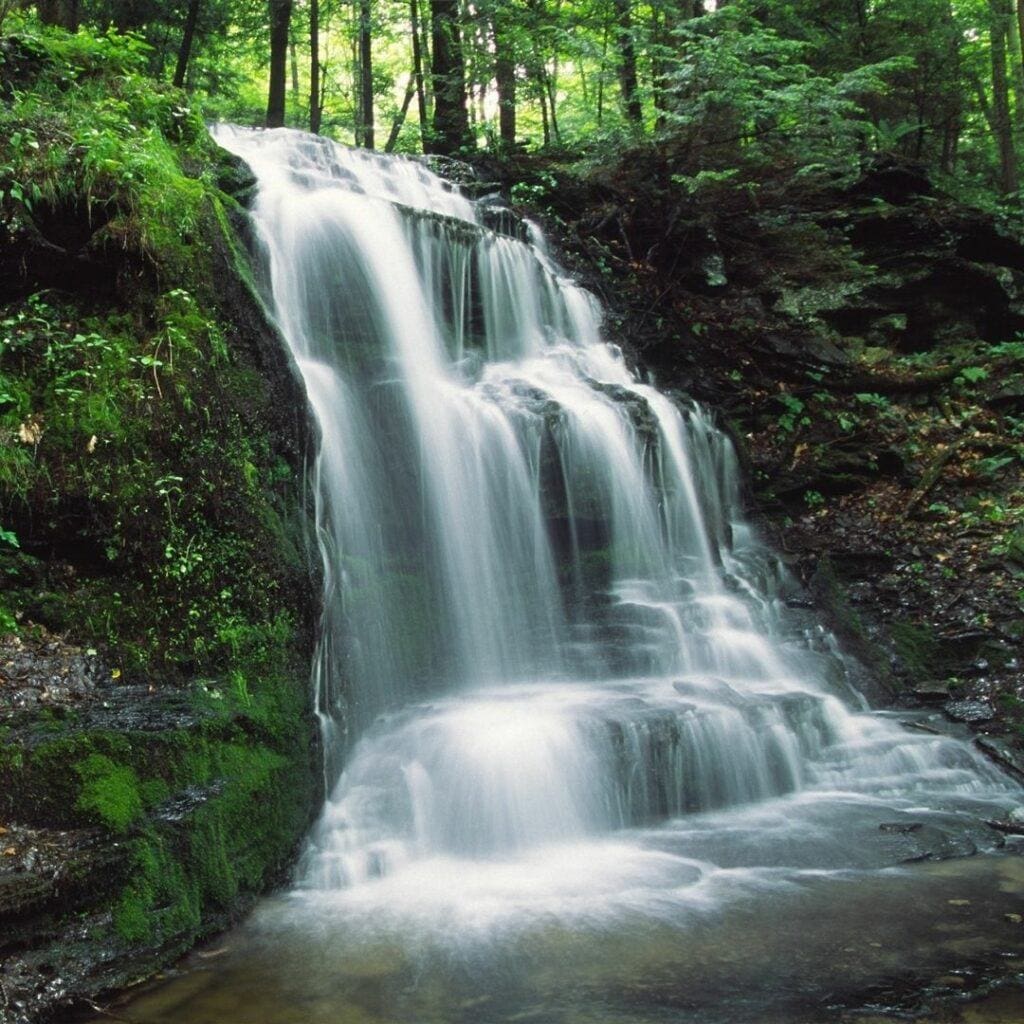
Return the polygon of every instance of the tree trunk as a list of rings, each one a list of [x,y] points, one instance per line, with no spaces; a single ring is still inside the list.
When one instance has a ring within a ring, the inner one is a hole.
[[[79,0],[40,0],[37,4],[37,10],[40,20],[43,24],[60,27],[72,32],[77,32],[79,21]]]
[[[542,119],[542,129],[543,145],[545,148],[549,146],[551,141],[551,136],[547,102],[547,94],[542,77],[538,77],[536,84],[540,100]]]
[[[286,90],[289,32],[293,4],[291,0],[269,0],[270,26],[270,75],[266,123],[267,127],[282,127],[285,122]]]
[[[1011,10],[1007,19],[1010,68],[1013,87],[1013,111],[1014,125],[1018,132],[1024,130],[1024,53],[1018,20]]]
[[[290,67],[292,99],[293,105],[297,108],[300,102],[300,88],[297,49],[297,47],[294,35],[290,30],[289,35],[289,61]]]
[[[145,3],[140,0],[118,0],[115,9],[113,20],[115,30],[119,33],[123,34],[140,28],[145,22],[147,13],[145,9]]]
[[[430,131],[427,102],[424,83],[424,73],[419,10],[417,0],[410,0],[410,17],[412,37],[413,65],[413,70],[420,128],[421,146],[426,152],[427,146],[427,141]]]
[[[492,26],[495,58],[494,62],[499,114],[499,139],[503,150],[510,151],[514,148],[516,140],[516,65],[510,35],[506,32],[503,14],[496,12],[492,18]]]
[[[605,77],[607,66],[607,62],[609,31],[609,24],[606,17],[603,25],[601,58],[599,66],[597,97],[597,126],[601,126],[603,122],[604,94]]]
[[[372,25],[370,0],[359,0],[359,104],[360,136],[364,147],[371,150],[375,148],[374,100],[372,63]]]
[[[553,76],[545,70],[544,79],[548,95],[549,107],[549,112],[551,123],[551,129],[556,142],[561,142],[561,137],[557,119],[557,91],[555,87],[555,81]]]
[[[941,170],[946,173],[953,173],[956,167],[960,137],[962,131],[965,91],[970,86],[963,69],[962,54],[963,35],[956,21],[953,0],[945,0],[943,12],[949,47],[949,59],[952,70],[951,78],[957,85],[950,95],[945,106],[942,126]]]
[[[197,23],[201,0],[190,0],[188,8],[173,81],[174,86],[180,88],[184,87]]]
[[[1022,50],[1024,50],[1024,0],[1015,0],[1015,6],[1018,30],[1018,35],[1022,42]]]
[[[1014,145],[1007,71],[1007,48],[1009,21],[1012,14],[1008,0],[991,0],[992,16],[991,39],[991,62],[993,95],[992,104],[992,124],[1000,159],[1000,187],[1004,194],[1015,192],[1019,186],[1018,169]]]
[[[643,114],[639,93],[636,53],[632,30],[631,11],[631,0],[613,0],[617,19],[617,30],[620,55],[618,74],[623,105],[628,120],[636,126],[642,125]]]
[[[320,53],[319,0],[310,0],[310,109],[309,122],[311,134],[319,134],[322,120],[322,113]]]
[[[653,104],[656,114],[655,128],[660,132],[665,128],[668,110],[666,82],[667,75],[665,54],[670,42],[670,34],[673,28],[673,23],[667,12],[659,11],[657,7],[652,5],[650,30],[651,34],[652,48],[650,59],[651,91]]]
[[[415,72],[413,72],[409,78],[401,107],[394,121],[388,138],[383,151],[389,154],[393,151],[406,118],[414,95],[416,91]]]
[[[462,47],[458,0],[431,0],[432,32],[432,72],[434,99],[434,110],[430,152],[453,155],[470,146],[470,139],[465,80],[465,67]]]

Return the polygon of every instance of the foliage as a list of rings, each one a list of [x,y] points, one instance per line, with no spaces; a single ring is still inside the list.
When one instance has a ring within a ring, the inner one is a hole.
[[[74,36],[28,24],[11,50],[32,55],[31,81],[0,109],[0,232],[14,252],[77,246],[74,264],[94,269],[78,283],[16,292],[0,299],[0,548],[19,544],[29,559],[55,546],[83,568],[76,587],[8,588],[2,625],[9,628],[24,606],[53,630],[73,627],[80,640],[109,648],[125,671],[226,673],[262,663],[269,673],[295,642],[295,621],[281,609],[281,579],[305,564],[283,496],[295,478],[255,420],[268,384],[231,355],[229,337],[240,329],[222,318],[214,282],[224,278],[224,261],[239,290],[247,289],[248,271],[237,261],[215,177],[221,162],[197,112],[176,89],[156,87],[142,75],[150,49],[135,37],[81,30]]]
[[[584,156],[599,164],[618,157],[625,145],[645,138],[665,147],[685,189],[750,180],[737,169],[761,166],[812,177],[852,175],[871,151],[896,152],[950,178],[978,203],[1012,198],[1019,183],[1015,168],[1024,101],[1024,64],[1013,14],[1017,0],[890,0],[883,4],[855,4],[842,0],[793,0],[769,5],[753,0],[714,5],[693,0],[583,0],[573,5],[540,0],[484,0],[438,7],[457,11],[465,76],[462,98],[473,143],[509,155],[525,147]],[[409,0],[296,0],[291,6],[285,121],[298,127],[311,124],[313,8],[317,12],[318,88],[323,108],[319,129],[344,141],[360,141],[360,89],[370,88],[378,146],[386,139],[400,151],[415,151],[438,142],[431,121],[436,88],[430,77],[432,4],[418,2],[422,78],[414,77]],[[203,0],[183,65],[189,103],[164,86],[138,96],[129,85],[110,98],[112,106],[167,103],[163,118],[178,116],[195,132],[197,108],[209,118],[260,123],[266,106],[269,35],[268,5],[238,0]],[[167,83],[182,60],[190,0],[80,0],[80,19],[87,29],[70,38],[49,30],[46,48],[60,62],[73,62],[79,82],[103,63],[135,82],[141,73]],[[19,144],[64,150],[87,145],[101,192],[112,167],[129,158],[106,130],[93,139],[83,132],[23,134]],[[499,124],[499,90],[514,89],[515,137],[505,138]],[[39,39],[34,15],[7,10],[6,24]],[[14,164],[11,185],[31,201],[47,182],[21,181]],[[368,13],[369,49],[360,51],[360,10]],[[634,79],[638,118],[622,89]],[[135,170],[159,172],[163,161],[154,149],[152,166]],[[1002,79],[992,56],[1005,49]],[[373,60],[367,76],[360,74],[363,57]],[[51,188],[62,170],[55,158]],[[1012,115],[1000,121],[1001,103]],[[418,123],[421,101],[427,121]]]
[[[888,78],[907,66],[907,58],[897,57],[839,74],[819,74],[808,64],[811,48],[807,42],[785,38],[739,6],[730,6],[715,14],[682,25],[673,35],[673,46],[665,51],[667,106],[663,113],[661,135],[681,164],[702,169],[691,187],[711,173],[720,181],[735,175],[735,162],[778,165],[780,160],[799,168],[801,174],[823,172],[853,174],[859,168],[858,151],[870,128],[862,102],[886,91]]]

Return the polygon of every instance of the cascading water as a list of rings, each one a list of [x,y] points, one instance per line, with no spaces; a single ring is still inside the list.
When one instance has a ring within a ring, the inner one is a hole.
[[[1019,790],[964,743],[870,712],[850,686],[829,636],[787,606],[788,578],[743,518],[733,448],[703,409],[642,384],[600,334],[600,309],[533,242],[488,228],[493,219],[417,162],[344,149],[324,140],[286,131],[252,132],[224,128],[217,140],[250,163],[260,184],[253,216],[264,248],[272,307],[306,384],[322,439],[316,470],[319,533],[327,583],[317,680],[330,764],[344,764],[302,859],[297,886],[277,915],[294,929],[339,930],[350,953],[361,942],[455,947],[558,927],[573,935],[612,920],[676,926],[694,914],[822,876],[883,868],[910,857],[974,851],[996,841],[979,820],[1015,806]]]

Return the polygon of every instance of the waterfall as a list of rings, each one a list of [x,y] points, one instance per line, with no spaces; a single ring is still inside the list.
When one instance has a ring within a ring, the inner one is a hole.
[[[347,899],[348,913],[428,915],[439,929],[507,915],[594,914],[625,906],[648,913],[688,894],[733,891],[782,867],[811,871],[886,865],[899,857],[878,838],[880,822],[921,821],[953,843],[990,843],[977,818],[1016,803],[1019,791],[963,741],[905,727],[893,716],[871,712],[853,690],[830,635],[786,603],[794,584],[743,516],[734,450],[705,408],[643,383],[601,334],[601,309],[546,254],[539,231],[493,230],[494,219],[416,161],[352,150],[298,132],[220,129],[218,140],[250,164],[260,183],[253,214],[265,260],[269,303],[302,375],[322,439],[315,467],[318,533],[326,580],[316,693],[332,770],[330,795],[302,860],[295,897],[312,907]]]

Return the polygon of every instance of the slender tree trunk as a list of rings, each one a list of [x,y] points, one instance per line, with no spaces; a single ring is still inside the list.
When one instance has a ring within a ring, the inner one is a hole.
[[[319,0],[310,0],[310,109],[309,122],[311,134],[319,134],[322,120],[321,78],[320,53],[320,13]]]
[[[1013,111],[1014,125],[1019,133],[1024,131],[1024,53],[1018,20],[1011,11],[1007,20],[1008,30],[1009,55],[1011,74],[1011,78],[1013,85]]]
[[[545,148],[549,146],[551,142],[551,136],[550,123],[548,113],[547,96],[542,78],[537,80],[537,85],[541,106],[542,122],[543,144]]]
[[[1024,52],[1024,0],[1015,0],[1015,9],[1018,32],[1018,36],[1022,42],[1022,52]]]
[[[431,151],[444,154],[454,154],[471,145],[469,128],[465,79],[465,67],[461,36],[459,0],[431,0],[432,32],[432,72],[434,99]]]
[[[395,118],[388,138],[383,151],[390,154],[397,143],[399,135],[406,119],[413,98],[416,92],[416,84],[415,71],[413,71],[409,78],[401,107]]]
[[[421,147],[426,151],[427,147],[427,140],[430,131],[427,101],[425,90],[421,30],[418,4],[417,0],[410,0],[410,17],[412,38],[413,68],[419,121],[420,127]]]
[[[180,88],[184,87],[196,29],[201,0],[190,0],[182,35],[173,82],[174,86]]]
[[[660,11],[652,4],[651,23],[652,50],[650,59],[651,73],[651,89],[653,105],[656,113],[656,130],[661,131],[665,128],[668,111],[667,70],[665,57],[671,45],[671,34],[675,26],[674,20],[669,11]]]
[[[953,0],[946,0],[944,7],[944,18],[949,48],[949,58],[952,69],[952,79],[957,85],[947,98],[942,129],[941,169],[949,175],[955,171],[960,137],[962,130],[964,102],[964,88],[967,84],[962,61],[962,48],[963,36],[956,21]]]
[[[614,0],[620,56],[618,74],[624,109],[628,120],[638,127],[642,124],[643,114],[639,93],[636,53],[632,30],[631,9],[631,0]]]
[[[286,89],[289,31],[293,5],[291,0],[269,0],[270,26],[270,75],[266,123],[268,127],[282,127],[285,121]]]
[[[991,0],[992,16],[991,41],[991,62],[993,95],[992,106],[992,124],[1000,159],[1000,185],[1004,194],[1015,192],[1019,186],[1018,168],[1014,145],[1007,71],[1007,46],[1009,23],[1012,12],[1007,0]]]
[[[554,76],[545,71],[544,76],[544,80],[548,96],[549,106],[549,112],[552,132],[554,137],[557,142],[561,142],[561,137],[557,117],[557,93]]]
[[[362,145],[371,150],[375,148],[374,99],[372,63],[372,24],[370,0],[359,0],[359,104]]]
[[[119,0],[114,9],[113,25],[116,31],[122,34],[141,28],[145,22],[147,14],[144,3],[139,0]],[[77,0],[75,0],[75,6],[78,6]]]
[[[298,108],[300,101],[300,88],[297,49],[294,33],[289,32],[289,57],[291,84],[292,100],[294,107]]]
[[[492,26],[495,58],[494,63],[499,115],[499,140],[503,149],[510,151],[514,148],[516,140],[516,64],[510,36],[505,30],[504,14],[496,11],[492,18]]]
[[[79,0],[40,0],[37,4],[37,10],[40,20],[44,24],[60,27],[72,32],[76,32],[79,24]]]

